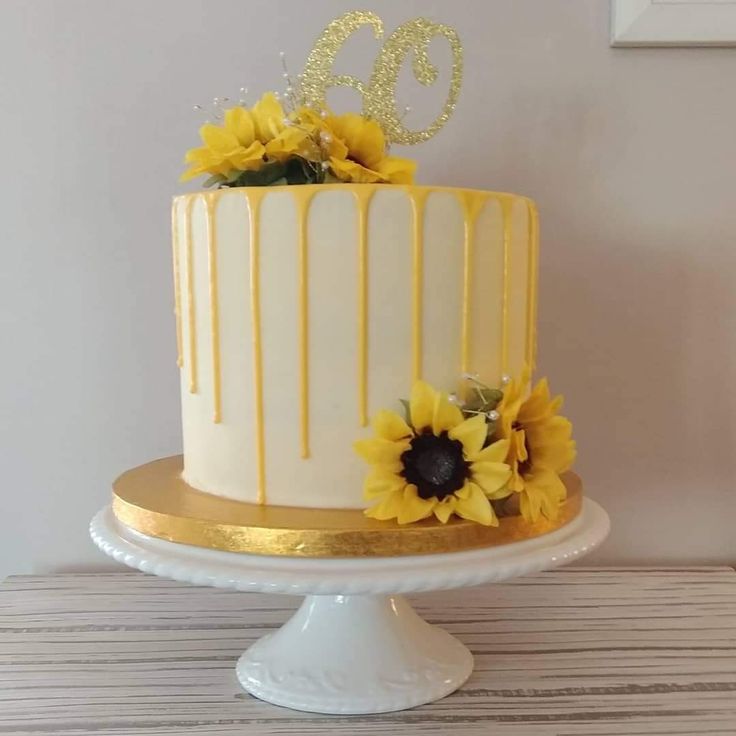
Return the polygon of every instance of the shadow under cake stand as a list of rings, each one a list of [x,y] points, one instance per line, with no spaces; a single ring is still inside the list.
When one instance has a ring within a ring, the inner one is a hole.
[[[147,573],[197,585],[307,596],[295,614],[281,628],[255,642],[237,661],[237,677],[246,691],[263,700],[297,710],[331,714],[366,714],[402,710],[440,699],[462,686],[473,670],[473,655],[457,638],[420,618],[401,594],[465,587],[501,581],[568,563],[592,550],[604,540],[610,528],[606,511],[585,497],[577,517],[555,531],[511,544],[455,552],[400,556],[326,558],[274,556],[211,549],[148,536],[122,523],[108,505],[91,520],[90,533],[95,544],[113,559]]]

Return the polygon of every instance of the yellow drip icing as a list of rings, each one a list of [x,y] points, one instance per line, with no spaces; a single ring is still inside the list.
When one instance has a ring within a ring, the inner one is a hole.
[[[359,421],[361,426],[366,426],[368,422],[368,217],[369,203],[376,188],[361,188],[354,191],[358,209],[358,397]]]
[[[309,206],[314,190],[300,192],[294,192],[298,213],[298,256],[299,278],[299,345],[300,367],[300,454],[303,459],[310,458],[309,427],[309,325],[308,254],[308,220]]]
[[[465,217],[462,314],[461,365],[464,372],[472,367],[472,320],[473,264],[477,217],[488,198],[496,198],[501,205],[503,221],[503,281],[501,363],[504,374],[509,370],[512,210],[514,202],[523,199],[509,194],[441,187],[404,187],[412,205],[412,373],[415,380],[421,378],[423,357],[424,219],[426,197],[433,192],[451,192],[459,197]],[[222,192],[186,195],[176,200],[172,218],[178,362],[184,364],[182,323],[181,271],[185,270],[187,298],[189,391],[198,392],[196,322],[193,255],[192,210],[197,198],[202,197],[206,206],[212,346],[214,422],[221,421],[221,380],[217,269],[217,238],[214,209]],[[287,190],[294,196],[298,211],[299,372],[301,457],[308,458],[310,453],[309,431],[310,417],[309,386],[309,271],[308,215],[311,198],[319,191],[346,191],[343,184],[291,187]],[[254,401],[258,503],[266,504],[266,486],[260,280],[260,204],[267,191],[249,189],[244,192],[250,211],[250,289],[253,348]],[[369,371],[368,214],[372,195],[379,186],[365,185],[352,189],[358,208],[358,367],[358,413],[361,426],[368,422]],[[533,367],[536,355],[536,335],[538,232],[537,212],[532,201],[524,200],[529,208],[529,255],[526,338],[526,360]],[[179,232],[176,226],[176,213],[183,204],[185,221],[184,270],[179,262]],[[286,188],[273,186],[268,193]]]
[[[263,378],[263,366],[261,322],[260,277],[260,206],[264,192],[259,190],[245,192],[249,210],[250,270],[250,283],[253,359],[254,398],[255,420],[257,488],[257,503],[266,504],[265,440],[264,435]]]
[[[413,278],[412,317],[413,323],[412,336],[412,375],[413,381],[420,380],[422,376],[423,338],[422,330],[423,312],[423,256],[424,234],[424,206],[428,191],[411,189],[409,193],[412,205],[413,215]]]
[[[217,268],[216,202],[211,194],[205,196],[208,258],[210,311],[211,345],[213,404],[213,423],[220,423],[222,418],[221,399],[221,368],[220,361],[219,303]]]
[[[502,374],[507,374],[509,369],[509,314],[511,259],[512,233],[512,212],[513,200],[503,196],[500,200],[502,210],[503,226],[503,284],[502,309],[501,363]]]
[[[194,393],[198,392],[197,371],[196,318],[194,286],[193,263],[192,210],[196,198],[192,196],[185,201],[185,238],[187,285],[187,307],[189,347],[189,392]]]
[[[176,327],[177,365],[180,369],[183,365],[182,344],[181,301],[180,270],[178,214],[178,206],[174,203],[172,207],[172,220],[171,224],[172,232],[172,254],[174,286],[174,308]]]
[[[539,233],[538,212],[533,202],[529,199],[528,204],[529,238],[529,251],[527,300],[527,328],[526,363],[533,372],[536,366],[536,327],[538,263],[539,253]]]
[[[470,192],[464,192],[459,195],[464,214],[463,283],[461,343],[461,373],[469,373],[470,359],[471,305],[473,278],[473,261],[476,221],[479,213],[484,203],[486,198]]]

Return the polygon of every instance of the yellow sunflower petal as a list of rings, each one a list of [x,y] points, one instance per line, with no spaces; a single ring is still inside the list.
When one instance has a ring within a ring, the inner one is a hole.
[[[359,163],[367,169],[374,170],[385,156],[385,139],[382,129],[376,121],[367,119],[357,113],[345,113],[347,114],[329,116],[325,122],[328,128],[347,146],[349,158]]]
[[[402,440],[412,436],[413,432],[403,418],[393,411],[385,410],[380,410],[374,417],[371,423],[375,434],[380,438],[392,441]]]
[[[457,501],[456,497],[453,495],[449,495],[440,501],[434,508],[433,512],[435,516],[441,523],[445,524],[454,513]]]
[[[472,461],[485,462],[502,462],[506,460],[509,452],[510,441],[506,438],[495,442],[476,453],[467,457]],[[485,420],[484,423],[484,432],[485,430]]]
[[[550,396],[550,392],[547,379],[543,378],[536,384],[528,397],[521,406],[518,413],[518,421],[523,425],[531,424],[542,421],[556,414],[562,406],[563,400],[563,396],[558,396],[553,399]]]
[[[436,392],[432,420],[432,430],[435,435],[440,435],[443,431],[448,431],[463,423],[464,419],[460,408],[450,402],[447,394]]]
[[[436,392],[430,385],[423,381],[416,381],[412,388],[410,399],[410,421],[415,430],[419,432],[432,426]]]
[[[459,499],[467,499],[469,496],[471,491],[470,487],[470,483],[466,481],[461,488],[456,490],[454,493],[455,497]]]
[[[343,182],[365,184],[374,183],[382,183],[385,181],[382,175],[374,171],[363,166],[359,163],[348,159],[344,159],[333,156],[330,159],[330,168],[335,176]]]
[[[250,170],[260,168],[263,162],[263,156],[265,152],[263,144],[258,141],[255,141],[246,148],[240,147],[227,156],[227,161],[231,164],[231,168],[237,170]]]
[[[490,493],[485,494],[488,499],[493,501],[497,500],[501,500],[508,497],[513,494],[514,491],[507,484]]]
[[[372,500],[380,497],[387,493],[392,493],[396,491],[402,491],[406,484],[406,480],[397,474],[379,467],[374,469],[366,478],[364,482],[363,493],[364,500]]]
[[[477,415],[463,421],[449,431],[449,437],[462,443],[466,459],[472,460],[476,458],[480,452],[487,437],[487,425],[485,419],[482,415]],[[505,452],[504,454],[499,460],[505,459]]]
[[[486,526],[498,526],[499,522],[489,501],[479,486],[474,483],[467,483],[466,487],[469,491],[466,498],[458,498],[455,507],[455,513],[463,518],[479,523]]]
[[[203,164],[212,158],[211,150],[206,147],[199,147],[187,151],[185,155],[185,162]]]
[[[507,484],[511,477],[511,467],[505,463],[499,462],[474,462],[470,468],[471,476],[473,480],[482,490],[486,494],[493,495]]]
[[[531,453],[534,465],[544,467],[560,473],[570,468],[574,461],[576,453],[576,443],[571,439],[572,433],[572,425],[567,418],[560,416],[553,416],[543,421],[527,426],[526,435],[526,443],[531,449]]]
[[[393,184],[403,184],[408,185],[413,184],[415,172],[417,167],[416,161],[404,158],[392,156],[385,156],[376,167],[377,172],[382,175],[387,182]]]
[[[436,498],[428,499],[424,499],[419,496],[417,491],[416,486],[409,484],[404,489],[397,520],[399,524],[409,524],[431,516],[435,507],[438,502]]]
[[[520,493],[524,491],[525,487],[525,481],[519,470],[518,462],[514,461],[511,464],[511,476],[506,486],[513,491],[512,492]]]
[[[261,98],[252,108],[252,115],[255,127],[255,136],[264,144],[276,137],[285,127],[284,122],[285,114],[281,104],[272,92],[267,92]]]
[[[572,441],[561,443],[534,446],[534,467],[546,468],[560,474],[570,469],[574,462],[576,455],[576,443]]]
[[[209,123],[204,125],[200,129],[200,135],[206,147],[217,153],[226,154],[237,149],[240,145],[237,138],[233,133],[218,126]]]
[[[381,502],[365,510],[364,513],[368,517],[383,521],[398,518],[403,501],[403,490],[399,490],[385,496]]]
[[[538,521],[540,514],[540,505],[538,497],[535,491],[531,489],[525,489],[520,496],[520,512],[525,521],[532,523]]]
[[[389,470],[399,466],[400,458],[401,454],[409,448],[409,442],[394,442],[380,438],[372,438],[354,442],[354,448],[357,454],[369,463],[375,465],[385,465]]]
[[[546,470],[541,470],[530,475],[526,480],[526,487],[530,489],[542,515],[551,520],[555,520],[558,515],[560,506],[567,494],[564,484],[557,473]]]
[[[311,160],[315,160],[319,151],[311,139],[308,132],[300,127],[293,126],[285,129],[274,138],[266,143],[265,148],[266,153],[270,159],[283,160],[287,159],[291,156],[298,155]]]
[[[510,451],[514,458],[520,462],[525,462],[528,458],[528,452],[526,442],[526,433],[524,429],[518,429],[513,431],[510,437]]]
[[[238,106],[225,111],[224,122],[225,129],[234,135],[242,147],[248,147],[255,140],[255,128],[253,119],[251,113],[242,107]]]
[[[550,494],[543,494],[540,498],[540,510],[542,515],[551,521],[555,521],[559,515],[560,503]]]

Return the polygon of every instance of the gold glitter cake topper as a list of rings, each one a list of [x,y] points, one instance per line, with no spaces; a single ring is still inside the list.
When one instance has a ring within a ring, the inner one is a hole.
[[[366,11],[351,11],[335,19],[325,28],[308,57],[301,79],[301,90],[306,104],[317,109],[324,109],[327,89],[343,85],[355,90],[363,97],[363,115],[379,122],[388,142],[411,145],[423,142],[435,135],[446,123],[454,111],[462,83],[463,53],[461,42],[454,28],[422,18],[417,18],[403,23],[386,40],[376,59],[372,74],[367,84],[351,75],[334,75],[332,69],[335,58],[348,38],[358,29],[366,25],[371,26],[376,39],[383,37],[383,22],[376,14]],[[414,54],[412,67],[415,78],[424,86],[431,86],[438,78],[439,71],[429,60],[427,51],[431,39],[441,35],[449,42],[452,54],[452,71],[448,93],[441,114],[424,130],[411,130],[406,128],[397,110],[396,86],[400,70],[410,53]]]

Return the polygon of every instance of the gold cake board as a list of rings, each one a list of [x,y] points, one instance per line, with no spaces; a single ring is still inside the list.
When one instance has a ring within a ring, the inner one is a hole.
[[[555,522],[543,519],[531,524],[516,516],[501,518],[499,527],[488,527],[454,517],[445,525],[431,518],[403,527],[392,521],[378,521],[367,517],[359,510],[319,509],[251,504],[207,494],[190,486],[181,478],[183,458],[179,455],[154,461],[125,472],[113,483],[113,510],[117,519],[127,526],[146,535],[170,541],[225,551],[253,554],[322,558],[329,557],[380,557],[445,553],[508,544],[540,536],[563,527],[579,514],[582,504],[582,489],[580,477],[568,471],[562,477],[569,494]]]

